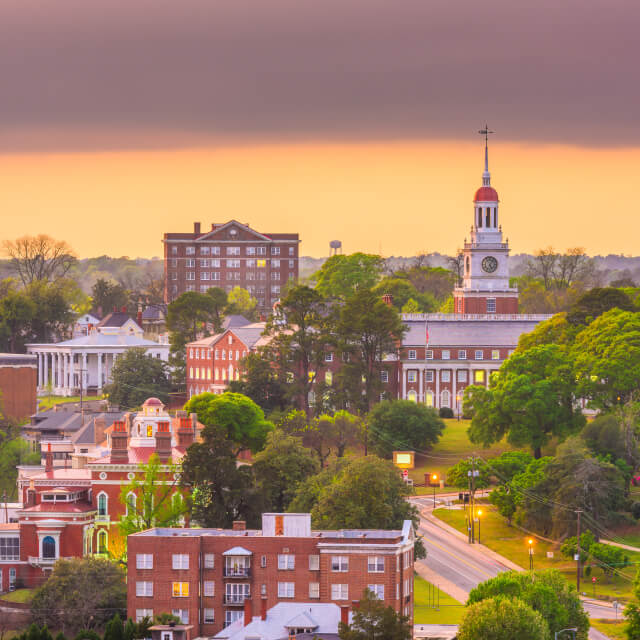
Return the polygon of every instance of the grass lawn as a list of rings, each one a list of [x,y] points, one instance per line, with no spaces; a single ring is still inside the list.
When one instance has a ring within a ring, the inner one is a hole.
[[[592,627],[600,631],[612,640],[627,640],[627,636],[625,632],[626,624],[622,621],[616,621],[604,619],[591,619],[590,622]]]
[[[28,589],[18,589],[12,592],[7,593],[1,596],[2,599],[6,601],[20,603],[25,603],[31,601],[34,591],[33,589]]]
[[[415,574],[414,579],[414,624],[457,624],[460,622],[465,606],[419,576]]]
[[[80,401],[80,397],[70,396],[72,397],[58,396],[41,396],[38,400],[40,410],[46,410],[51,408],[55,405]]]
[[[576,567],[573,561],[562,555],[554,544],[538,539],[508,525],[507,521],[489,504],[482,507],[483,512],[481,523],[481,543],[525,569],[529,567],[528,541],[529,537],[535,541],[533,545],[534,552],[533,563],[534,569],[555,568],[562,572],[570,583],[575,584]],[[601,599],[626,601],[631,595],[631,589],[635,572],[635,565],[640,563],[640,553],[628,552],[629,561],[635,564],[620,569],[620,574],[610,578],[604,575],[601,569],[594,567],[590,577],[584,577],[581,583],[581,591],[591,597],[595,596],[591,577],[596,577],[595,597]],[[466,534],[465,512],[461,510],[452,510],[441,508],[435,510],[434,514],[449,525]],[[553,552],[554,558],[547,557],[547,552]]]

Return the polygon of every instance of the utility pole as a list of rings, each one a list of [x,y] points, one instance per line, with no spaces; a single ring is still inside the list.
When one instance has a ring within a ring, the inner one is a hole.
[[[468,479],[470,499],[469,518],[469,543],[473,544],[475,541],[475,525],[474,521],[475,517],[475,479],[476,475],[475,464],[475,458],[472,454],[471,459],[471,469],[468,473]]]
[[[576,510],[577,518],[577,552],[576,556],[577,564],[576,583],[578,595],[580,594],[581,563],[580,531],[581,517],[582,510]]]

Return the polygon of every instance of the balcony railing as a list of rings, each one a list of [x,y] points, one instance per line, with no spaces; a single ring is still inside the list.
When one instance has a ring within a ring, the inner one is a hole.
[[[98,524],[109,524],[110,522],[110,516],[109,514],[105,514],[101,515],[99,514],[95,516],[95,523]]]
[[[250,567],[224,567],[224,571],[223,573],[224,577],[228,577],[232,578],[236,577],[239,578],[245,578],[250,577],[251,573]]]
[[[47,558],[34,556],[28,556],[28,563],[33,566],[53,566],[59,559],[66,560],[72,559],[69,557]]]
[[[224,604],[235,605],[243,605],[245,600],[250,598],[250,594],[235,594],[231,595],[229,594],[225,594],[224,599]]]

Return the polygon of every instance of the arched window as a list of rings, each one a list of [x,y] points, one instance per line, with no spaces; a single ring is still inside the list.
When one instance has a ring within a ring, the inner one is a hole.
[[[97,549],[98,553],[107,553],[108,549],[108,543],[107,532],[104,530],[100,530],[97,535]]]
[[[466,269],[467,275],[470,271],[470,260],[468,256],[466,258]]]
[[[443,390],[441,394],[441,407],[450,407],[450,392],[447,390]]]
[[[127,516],[134,516],[136,513],[136,496],[134,493],[130,492],[127,496],[126,512]]]
[[[103,492],[98,495],[98,499],[97,503],[98,507],[98,515],[102,516],[106,516],[108,511],[108,499],[107,494]]]
[[[479,206],[477,209],[477,227],[481,227],[482,225],[482,210]]]
[[[42,541],[42,557],[50,559],[56,558],[56,544],[54,538],[51,536],[45,536]]]
[[[490,219],[490,207],[486,207],[485,210],[485,225],[486,227],[490,227],[491,226]]]
[[[417,402],[417,394],[414,390],[410,390],[407,394],[407,399],[413,402]]]
[[[425,397],[425,402],[427,406],[432,407],[433,407],[434,401],[433,393],[431,391],[427,391]]]

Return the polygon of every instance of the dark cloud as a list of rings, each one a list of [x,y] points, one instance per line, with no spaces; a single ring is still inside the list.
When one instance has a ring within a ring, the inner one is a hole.
[[[640,5],[636,0],[458,0],[56,0],[1,0],[0,11],[0,149],[163,146],[217,142],[468,137],[486,118],[504,140],[554,141],[589,145],[634,145],[640,142],[638,77]]]

